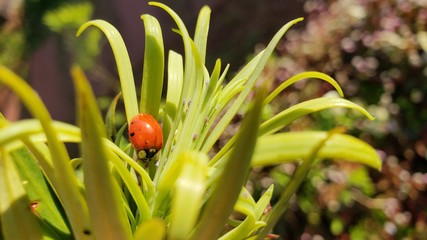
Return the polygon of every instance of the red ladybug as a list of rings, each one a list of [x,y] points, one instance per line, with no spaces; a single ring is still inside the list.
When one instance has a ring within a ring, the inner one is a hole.
[[[144,114],[139,114],[132,118],[129,125],[128,130],[129,137],[130,141],[137,152],[140,159],[149,159],[153,157],[163,146],[163,137],[162,130],[159,123],[157,121],[152,115],[143,113]]]

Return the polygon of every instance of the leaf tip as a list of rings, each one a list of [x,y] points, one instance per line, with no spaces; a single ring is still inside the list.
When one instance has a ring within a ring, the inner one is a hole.
[[[83,32],[84,31],[93,23],[93,19],[92,21],[88,21],[81,25],[77,31],[76,33],[76,37],[79,37]]]

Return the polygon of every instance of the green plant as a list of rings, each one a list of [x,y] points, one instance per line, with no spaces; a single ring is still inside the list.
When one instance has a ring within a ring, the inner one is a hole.
[[[75,32],[81,24],[86,22],[91,18],[93,11],[93,5],[89,2],[75,2],[73,3],[64,4],[46,12],[43,16],[42,20],[44,25],[61,39],[61,43],[58,45],[63,45],[64,49],[70,54],[74,62],[76,63],[84,69],[88,69],[93,68],[94,61],[99,54],[100,53],[99,42],[101,35],[98,31],[91,31],[86,34],[84,41],[79,40],[75,38]]]
[[[300,235],[320,234],[325,238],[345,238],[360,230],[368,233],[371,238],[389,239],[414,238],[424,238],[426,231],[422,226],[427,222],[425,215],[427,209],[423,202],[427,201],[427,182],[422,180],[427,170],[426,158],[427,102],[425,96],[427,92],[427,68],[425,28],[427,21],[426,4],[421,1],[412,1],[402,5],[394,1],[383,0],[375,1],[342,0],[328,1],[311,0],[303,3],[307,16],[306,28],[297,30],[292,29],[287,35],[278,57],[271,65],[277,67],[268,71],[277,73],[275,81],[280,82],[308,67],[313,70],[320,71],[334,77],[343,89],[347,99],[368,107],[368,111],[376,117],[375,122],[360,118],[355,119],[357,112],[349,113],[340,109],[316,113],[303,120],[304,127],[308,125],[313,129],[328,130],[338,122],[347,127],[350,134],[360,137],[376,147],[383,157],[383,168],[381,174],[367,170],[373,182],[374,192],[361,198],[352,192],[351,197],[356,200],[354,206],[344,207],[333,213],[321,202],[325,195],[330,199],[331,194],[324,194],[325,189],[348,188],[354,191],[354,186],[349,182],[338,183],[328,180],[306,197],[315,205],[311,207],[322,216],[318,224],[313,224],[308,221],[309,212],[302,208],[292,211],[301,222],[296,222],[294,216],[288,215],[286,224],[281,224],[282,228],[291,228]],[[320,81],[308,81],[294,86],[295,90],[304,89],[297,94],[293,91],[283,94],[275,100],[277,108],[283,108],[291,101],[298,102],[306,100],[315,95],[329,94],[330,87]],[[335,217],[344,218],[347,226],[354,225],[335,237],[329,229],[329,220]],[[337,165],[326,165],[322,171],[334,170]],[[305,192],[312,181],[309,177],[303,187]],[[301,122],[294,122],[290,128],[301,128]],[[372,217],[374,212],[381,212],[385,217]],[[345,165],[340,165],[339,172],[346,171]],[[356,168],[351,168],[349,174]]]
[[[80,68],[76,66],[71,70],[76,90],[77,108],[77,126],[53,121],[40,99],[24,81],[5,67],[0,66],[0,82],[15,91],[34,118],[10,123],[3,118],[1,122],[0,141],[1,230],[5,239],[71,238],[82,239],[217,239],[263,239],[270,231],[307,174],[311,166],[321,159],[336,158],[363,163],[380,170],[381,162],[374,149],[364,142],[343,133],[340,128],[327,132],[316,131],[275,133],[294,120],[310,113],[333,107],[354,108],[372,119],[371,115],[361,107],[340,97],[316,98],[293,106],[265,121],[261,120],[263,107],[289,85],[305,78],[318,78],[330,83],[342,96],[342,90],[333,79],[324,74],[316,72],[301,73],[291,78],[267,96],[268,81],[255,88],[255,83],[279,40],[288,29],[302,18],[291,21],[280,29],[266,48],[256,56],[225,85],[226,68],[221,72],[221,61],[217,60],[214,69],[209,73],[204,64],[210,13],[208,6],[201,9],[193,40],[177,14],[163,4],[151,2],[170,14],[178,27],[175,31],[181,36],[184,44],[184,58],[176,52],[169,51],[167,70],[168,74],[166,98],[162,100],[164,53],[160,24],[152,15],[141,15],[146,31],[145,54],[141,94],[138,104],[130,62],[124,43],[116,29],[105,21],[95,20],[86,23],[79,29],[78,36],[90,26],[96,26],[104,32],[112,47],[116,60],[127,121],[140,112],[149,113],[162,122],[165,146],[148,165],[138,163],[131,157],[136,155],[125,136],[126,123],[116,132],[114,113],[119,97],[112,102],[104,123],[89,84]],[[256,202],[244,185],[251,167],[279,164],[285,162],[301,163],[276,205],[267,212],[273,189],[271,185]],[[213,146],[250,94],[254,93],[239,131],[219,152],[209,153]],[[70,159],[63,142],[79,143],[82,158]]]

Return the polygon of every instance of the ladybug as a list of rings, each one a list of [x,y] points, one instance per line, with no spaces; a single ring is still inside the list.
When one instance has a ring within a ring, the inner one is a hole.
[[[150,114],[143,113],[137,115],[131,119],[128,129],[128,133],[130,141],[133,146],[137,152],[139,159],[149,159],[153,157],[163,146],[163,136],[161,127],[157,120]]]

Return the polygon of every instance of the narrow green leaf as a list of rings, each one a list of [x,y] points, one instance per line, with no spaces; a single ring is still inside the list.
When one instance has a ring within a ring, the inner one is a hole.
[[[281,84],[265,99],[264,104],[268,104],[273,99],[281,92],[289,86],[298,81],[309,78],[317,78],[326,81],[332,85],[338,92],[341,97],[343,97],[343,92],[341,88],[337,82],[331,77],[323,73],[319,72],[305,72],[298,74],[286,80]]]
[[[243,122],[237,138],[236,144],[228,160],[223,166],[219,177],[216,183],[211,197],[206,204],[203,214],[200,219],[199,224],[196,228],[192,239],[216,239],[223,229],[224,225],[231,213],[239,195],[248,173],[253,152],[257,138],[257,135],[263,103],[264,95],[262,90],[258,91],[252,106],[246,115]]]
[[[200,11],[198,17],[195,30],[194,41],[197,49],[199,53],[202,64],[205,64],[207,42],[209,29],[210,17],[211,10],[208,6],[204,6]]]
[[[116,125],[115,116],[117,103],[121,96],[121,93],[118,93],[111,102],[107,111],[105,119],[105,123],[107,138],[113,141],[115,140],[117,132],[116,131]]]
[[[343,130],[342,128],[337,128],[325,133],[315,144],[314,143],[302,163],[297,169],[291,180],[287,185],[285,189],[282,193],[278,201],[270,213],[267,219],[266,225],[257,236],[257,240],[262,240],[271,230],[276,224],[280,218],[288,208],[291,198],[297,191],[303,181],[306,177],[308,173],[315,161],[318,155],[319,151],[323,148],[330,138],[337,134]]]
[[[329,133],[318,131],[306,131],[302,132],[295,132],[281,133],[260,137],[253,156],[252,166],[263,166],[280,164],[285,162],[296,161],[306,159],[315,145]],[[376,151],[368,144],[352,136],[344,134],[333,134],[318,152],[317,158],[322,159],[332,159],[345,160],[365,164],[374,168],[380,171],[382,162]]]
[[[102,137],[105,137],[105,129],[103,129],[104,124],[101,117],[100,111],[97,106],[96,101],[91,88],[81,69],[75,66],[72,69],[72,74],[76,89],[76,95],[78,110],[78,116],[82,139],[81,148],[83,159],[83,165],[85,189],[85,194],[88,205],[93,227],[93,233],[96,239],[131,239],[131,233],[129,224],[123,204],[120,191],[110,171],[108,159],[111,157],[104,145]]]
[[[295,105],[288,108],[261,124],[259,132],[259,136],[266,135],[277,131],[285,127],[293,121],[299,118],[312,113],[326,109],[336,107],[341,107],[353,109],[358,110],[370,119],[374,119],[372,115],[363,108],[356,104],[352,102],[342,98],[330,97],[323,97],[306,101]],[[210,163],[211,167],[215,164],[226,155],[233,145],[237,137],[233,136],[227,143],[213,158]]]
[[[69,229],[64,219],[65,217],[62,213],[63,209],[58,205],[59,203],[53,192],[49,189],[48,184],[49,184],[43,176],[43,173],[35,160],[26,148],[21,148],[11,152],[11,155],[21,180],[24,184],[24,187],[30,202],[34,202],[38,206],[32,210],[46,227],[51,230],[47,233],[57,238],[67,239],[71,238]]]
[[[183,42],[184,46],[185,57],[184,70],[185,68],[184,75],[184,82],[180,102],[190,101],[194,93],[195,86],[198,80],[195,75],[196,73],[195,68],[195,64],[193,56],[197,53],[193,52],[192,41],[184,24],[180,17],[170,8],[163,3],[155,2],[149,2],[149,5],[155,6],[163,9],[170,15],[177,25],[179,30],[179,33],[182,37]],[[178,110],[178,115],[182,114],[183,105],[180,103]]]
[[[47,176],[53,176],[53,167],[51,164],[51,159],[49,155],[43,154],[48,150],[46,146],[40,142],[46,142],[46,138],[42,131],[41,125],[38,120],[30,119],[32,120],[23,120],[11,123],[4,127],[0,133],[0,145],[5,146],[6,149],[14,150],[24,145],[19,140],[25,136],[32,141],[25,141],[25,145],[31,149],[31,151],[38,160],[40,164],[44,166],[43,169]],[[123,164],[122,159],[128,163],[142,178],[145,184],[146,189],[145,191],[148,197],[153,197],[154,193],[154,187],[149,176],[144,169],[112,142],[105,139],[103,140],[105,147],[114,151],[121,159],[117,159],[114,156],[110,159],[117,170],[128,188],[137,205],[141,215],[140,221],[144,221],[150,217],[150,213],[148,209],[148,205],[138,186],[130,180],[129,172],[125,169],[123,169]],[[72,125],[60,122],[53,121],[53,126],[58,133],[58,136],[61,141],[77,142],[81,142],[80,129]],[[71,161],[70,163],[81,162],[81,158],[80,160]],[[42,162],[41,159],[47,159]]]
[[[40,227],[35,216],[31,211],[29,206],[30,202],[19,177],[12,160],[8,153],[3,150],[5,149],[0,149],[0,207],[1,230],[2,238],[13,240],[14,239],[41,239],[42,235]]]
[[[164,68],[164,51],[162,33],[160,25],[156,18],[150,15],[145,14],[145,15],[140,16],[144,23],[145,31],[145,46],[144,57],[143,76],[141,88],[140,112],[152,114],[157,120],[162,95]]]
[[[201,114],[202,109],[200,109],[202,98],[201,100],[203,86],[204,82],[207,82],[209,77],[202,64],[194,44],[189,38],[188,40],[192,48],[192,55],[193,60],[189,69],[193,69],[193,75],[191,81],[194,82],[193,88],[189,91],[194,91],[188,95],[189,102],[186,104],[188,108],[185,112],[185,117],[181,127],[177,132],[176,141],[174,148],[167,157],[167,160],[164,166],[159,165],[160,173],[164,173],[177,158],[179,153],[186,150],[191,149],[194,144],[194,137],[200,130],[204,122],[202,119]],[[178,114],[184,114],[183,110],[182,104],[178,111]],[[182,122],[176,121],[173,123],[179,126]],[[162,159],[166,159],[166,155],[162,155]],[[188,71],[186,67],[184,74]]]
[[[211,106],[214,113],[210,114],[208,119],[207,126],[212,126],[214,122],[220,113],[225,107],[233,97],[236,94],[242,90],[242,86],[234,82],[243,82],[247,80],[258,64],[263,53],[259,53],[248,63],[236,75],[224,88],[224,89],[217,94],[218,98],[218,102],[216,106]],[[233,109],[230,108],[227,115],[225,119],[223,118],[219,121],[209,135],[205,140],[202,146],[201,150],[207,153],[213,145],[224,131],[227,126],[231,120],[230,116],[234,116],[237,111],[241,105],[237,106],[236,101],[233,105]]]
[[[193,55],[195,67],[194,72],[194,77],[196,80],[194,87],[194,93],[190,97],[189,107],[186,114],[182,127],[178,133],[177,140],[178,140],[174,147],[175,150],[172,152],[170,158],[167,160],[171,162],[176,158],[178,153],[182,150],[193,149],[191,146],[194,144],[194,136],[199,133],[201,128],[204,123],[203,113],[205,109],[201,109],[203,84],[209,81],[209,75],[205,71],[198,54],[197,54],[195,46],[191,41],[191,45],[193,48]]]
[[[58,195],[63,205],[72,227],[74,237],[81,239],[85,239],[89,237],[91,228],[90,226],[87,205],[82,196],[79,189],[77,180],[71,167],[68,163],[69,157],[64,144],[59,141],[57,133],[53,127],[51,118],[46,108],[39,97],[25,81],[5,67],[0,64],[0,82],[11,88],[20,98],[23,103],[34,116],[39,119],[44,131],[45,132],[54,169],[53,177],[49,179]]]
[[[154,218],[149,221],[145,222],[137,228],[137,229],[134,235],[134,239],[137,240],[144,240],[148,239],[153,240],[161,240],[166,239],[166,228],[165,223],[162,219],[158,218]]]
[[[217,86],[220,85],[223,80],[224,79],[229,67],[228,64],[224,71],[220,77],[221,65],[221,61],[218,59],[216,62],[214,69],[212,73],[208,84],[205,84],[204,89],[203,104],[202,102],[201,108],[203,112],[199,120],[203,122],[201,131],[198,133],[198,137],[194,149],[199,150],[201,149],[202,145],[206,139],[207,134],[209,133],[212,122],[208,121],[215,118],[211,116],[215,112],[216,106],[218,99],[215,95],[218,90]],[[220,111],[218,108],[218,112]]]
[[[250,71],[248,80],[247,81],[245,87],[234,102],[221,119],[216,126],[206,141],[203,150],[208,151],[213,145],[228,125],[242,105],[253,87],[256,81],[259,77],[268,59],[271,55],[275,48],[277,44],[289,28],[295,24],[303,20],[303,18],[299,18],[289,22],[282,27],[274,36],[264,51],[256,56],[254,60],[259,57],[259,61],[255,61],[253,71]],[[247,70],[251,70],[249,67]],[[244,77],[240,79],[245,79]]]
[[[194,45],[182,20],[173,10],[164,4],[157,2],[149,2],[149,5],[155,6],[161,8],[169,14],[175,22],[178,28],[178,33],[181,35],[184,47],[185,56],[184,61],[184,70],[185,68],[183,79],[182,90],[176,113],[176,115],[171,128],[171,133],[175,134],[175,130],[179,134],[186,135],[190,133],[178,128],[191,123],[194,117],[187,113],[186,109],[191,104],[193,106],[198,104],[199,99],[193,95],[201,93],[198,90],[202,84],[199,82],[203,79],[199,79],[200,75],[197,75],[197,71],[196,67],[195,58],[198,54],[193,46]],[[188,144],[188,140],[183,137],[177,137],[179,139],[177,142],[179,146],[174,146],[175,151],[170,151],[172,146],[171,147],[172,141],[168,140],[166,145],[162,152],[158,169],[154,178],[155,183],[160,182],[165,169],[169,168],[174,162],[177,157],[177,154]],[[182,124],[182,122],[177,119],[186,121],[188,124]],[[169,135],[169,139],[176,137],[170,135]],[[186,117],[190,115],[190,120]]]
[[[77,33],[77,37],[90,26],[95,26],[102,30],[109,42],[114,54],[116,61],[118,72],[120,78],[121,86],[121,91],[123,95],[125,109],[128,122],[136,115],[138,114],[138,105],[137,100],[134,80],[131,63],[129,57],[126,47],[122,38],[120,34],[114,26],[107,22],[102,20],[93,20],[88,22],[87,22],[80,27]]]
[[[152,205],[152,217],[158,217],[165,218],[169,210],[169,203],[171,196],[171,194],[175,187],[175,184],[182,170],[184,163],[183,161],[174,161],[170,166],[167,171],[164,172],[161,178],[159,178],[159,182],[156,185],[156,193],[154,201]]]
[[[262,219],[262,217],[265,213],[267,208],[270,204],[270,201],[273,194],[274,186],[275,185],[271,184],[261,197],[256,204],[255,213],[255,219],[260,220]]]
[[[243,187],[242,190],[236,203],[234,207],[234,210],[243,214],[247,216],[238,226],[233,229],[229,231],[220,238],[218,239],[223,240],[246,239],[252,232],[257,229],[254,229],[255,225],[255,206],[256,204],[249,192]]]
[[[109,152],[109,159],[113,165],[115,169],[119,174],[129,191],[137,206],[139,213],[139,218],[137,222],[138,224],[145,221],[149,220],[151,216],[148,204],[146,199],[140,189],[137,182],[131,175],[129,171],[123,163],[123,160],[130,164],[141,177],[143,185],[148,189],[144,191],[148,197],[152,197],[154,195],[154,191],[153,186],[151,180],[145,170],[137,164],[137,162],[132,159],[111,142],[104,139],[104,144],[107,148]]]
[[[296,119],[309,114],[315,112],[330,108],[339,107],[348,108],[357,110],[363,114],[371,120],[375,119],[370,113],[360,106],[348,100],[342,98],[334,97],[322,97],[303,102],[290,107],[271,118],[263,123],[260,128],[259,134],[260,136],[275,132],[283,128]]]
[[[149,4],[163,9],[170,15],[177,25],[184,44],[185,59],[184,70],[184,81],[181,98],[176,117],[176,119],[182,119],[185,121],[174,121],[175,129],[177,129],[176,144],[173,151],[168,152],[164,149],[165,154],[160,155],[164,160],[167,156],[168,160],[163,167],[162,160],[158,172],[162,173],[166,169],[176,160],[179,152],[189,149],[194,144],[193,137],[201,127],[202,122],[198,121],[200,116],[200,108],[203,85],[209,77],[204,67],[196,46],[192,39],[191,39],[183,22],[175,12],[164,4],[156,2],[150,2]],[[179,130],[179,128],[182,122],[182,126]]]
[[[173,139],[176,137],[175,133],[177,129],[180,125],[180,118],[181,114],[178,114],[178,110],[182,109],[182,104],[181,99],[182,91],[184,83],[184,77],[183,60],[181,55],[173,51],[169,51],[168,64],[168,79],[167,90],[164,119],[163,120],[163,125],[162,129],[165,142],[165,146],[161,152],[161,156],[159,161],[159,165],[158,169],[163,169],[164,165],[165,165],[174,142]],[[153,181],[158,183],[161,171],[157,171]]]
[[[208,158],[206,154],[198,152],[188,151],[190,152],[184,152],[179,156],[177,161],[183,162],[183,166],[180,174],[175,183],[175,189],[173,193],[170,226],[168,236],[172,239],[188,239],[192,230],[193,230],[202,207],[203,197],[206,189],[207,169]]]
[[[40,123],[37,119],[25,119],[27,120],[22,120],[11,123],[1,129],[0,134],[0,145],[8,151],[14,150],[23,146],[22,139],[28,138],[33,142],[46,142],[47,140],[46,136]],[[57,133],[59,141],[64,142],[75,142],[80,141],[80,129],[70,124],[60,122],[56,121],[52,121],[52,126]]]
[[[211,105],[207,103],[212,103],[213,99],[213,97],[212,97],[215,92],[218,81],[220,76],[221,66],[221,61],[218,59],[215,64],[214,69],[212,72],[209,82],[204,87],[204,91],[203,102],[201,108],[204,109],[208,106],[210,107]]]

